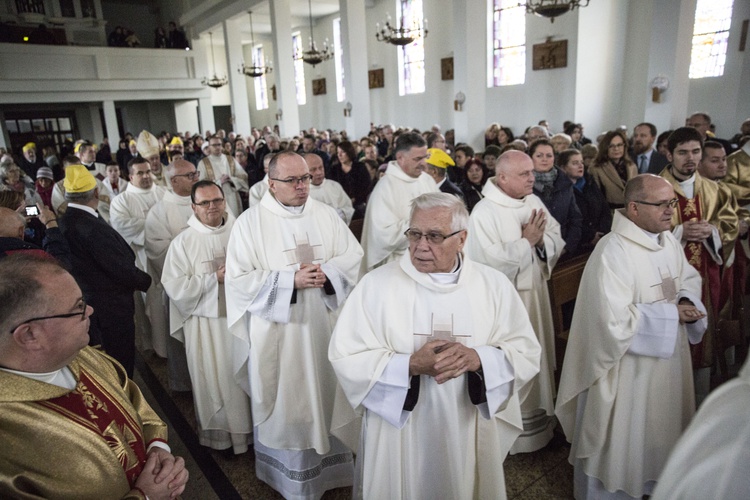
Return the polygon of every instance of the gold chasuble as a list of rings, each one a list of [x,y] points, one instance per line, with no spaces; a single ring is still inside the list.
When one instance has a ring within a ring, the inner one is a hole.
[[[660,175],[671,183],[679,202],[672,216],[672,229],[688,221],[706,220],[718,229],[722,247],[714,249],[718,257],[718,262],[706,245],[711,236],[704,242],[682,241],[687,260],[699,273],[703,279],[701,299],[709,312],[708,319],[708,328],[701,342],[690,346],[694,369],[711,367],[715,358],[716,334],[716,326],[719,319],[719,314],[728,298],[728,294],[722,292],[722,274],[726,271],[725,264],[730,261],[738,234],[738,218],[731,202],[731,192],[719,188],[716,182],[706,179],[695,173],[695,180],[693,198],[688,198],[680,186],[680,181],[673,176],[670,164]]]
[[[69,366],[77,382],[73,391],[0,370],[0,498],[119,499],[127,496],[143,468],[148,445],[155,440],[166,441],[167,427],[147,404],[137,386],[128,378],[120,365],[99,351],[86,346]]]
[[[746,146],[741,149],[736,151],[727,157],[727,174],[723,180],[736,196],[738,203],[742,206],[750,205],[750,155]]]

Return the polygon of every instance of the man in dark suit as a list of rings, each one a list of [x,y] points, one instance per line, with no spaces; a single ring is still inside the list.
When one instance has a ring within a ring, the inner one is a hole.
[[[646,173],[657,175],[664,169],[669,162],[665,156],[656,151],[654,146],[657,134],[657,129],[652,123],[644,122],[639,124],[634,128],[633,137],[633,147],[629,152],[632,160],[637,165],[639,174]]]
[[[134,253],[126,241],[100,217],[97,211],[99,193],[95,179],[84,165],[71,165],[66,168],[65,187],[68,207],[60,222],[60,227],[70,247],[72,264],[72,273],[82,290],[87,303],[94,308],[90,328],[90,345],[101,344],[106,352],[120,362],[132,378],[135,354],[134,291],[146,292],[152,282],[150,276],[136,267]]]
[[[441,192],[452,194],[464,201],[463,192],[460,188],[447,177],[447,170],[449,166],[455,166],[455,162],[448,154],[441,150],[436,148],[431,148],[426,151],[431,155],[426,161],[427,165],[426,173],[432,176]]]

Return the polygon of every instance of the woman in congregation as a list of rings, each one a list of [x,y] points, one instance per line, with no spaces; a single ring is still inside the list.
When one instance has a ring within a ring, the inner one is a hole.
[[[470,214],[475,205],[483,198],[482,191],[483,187],[489,176],[489,171],[483,163],[476,159],[472,158],[466,162],[465,167],[466,176],[465,180],[461,183],[460,187],[464,195],[464,199]]]
[[[331,179],[340,183],[344,190],[351,199],[355,210],[353,217],[355,219],[364,217],[365,208],[372,184],[372,180],[367,168],[362,162],[356,161],[356,151],[352,143],[348,141],[342,141],[336,147],[336,157],[338,161],[334,162],[331,167]]]
[[[610,231],[612,222],[612,214],[604,196],[589,174],[585,173],[583,159],[581,152],[575,149],[569,149],[560,153],[559,158],[560,169],[564,172],[573,184],[576,203],[582,216],[581,242],[579,246],[579,253],[590,252],[602,236]]]
[[[625,183],[638,174],[638,169],[627,153],[627,141],[623,132],[619,130],[614,130],[606,133],[599,146],[596,159],[588,171],[603,193],[611,209],[623,208],[625,203],[624,197]]]
[[[553,146],[548,139],[538,139],[531,144],[529,151],[533,164],[535,181],[533,191],[543,202],[552,216],[557,220],[561,227],[562,236],[566,244],[565,249],[567,254],[576,254],[581,238],[581,228],[582,224],[581,213],[576,203],[572,182],[562,171],[555,166],[555,158]]]

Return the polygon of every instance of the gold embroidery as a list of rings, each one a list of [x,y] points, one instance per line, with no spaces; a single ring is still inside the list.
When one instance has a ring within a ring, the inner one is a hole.
[[[89,414],[90,418],[94,419],[98,419],[98,416],[89,408],[94,408],[97,410],[103,410],[104,412],[108,412],[107,405],[102,401],[87,388],[85,384],[80,381],[75,390],[75,392],[80,394]]]
[[[138,459],[131,445],[137,443],[138,439],[129,427],[125,425],[120,429],[114,420],[107,427],[103,434],[104,437],[126,472],[139,465]]]
[[[692,198],[687,200],[683,212],[683,220],[689,220],[689,217],[697,215],[696,198]]]

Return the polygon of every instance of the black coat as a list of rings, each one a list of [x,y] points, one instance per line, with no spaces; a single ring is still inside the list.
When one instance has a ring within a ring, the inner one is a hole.
[[[482,191],[483,187],[480,183],[479,185],[471,183],[467,178],[461,185],[461,188],[464,195],[464,200],[468,210],[470,214],[476,205],[483,198]]]
[[[135,266],[135,254],[127,242],[110,226],[102,219],[70,205],[59,222],[61,230],[67,241],[71,251],[72,273],[83,293],[86,300],[94,309],[91,319],[90,334],[90,345],[101,343],[107,353],[119,361],[132,377],[135,349],[135,334],[133,293],[138,290],[146,291],[151,283],[151,277]]]
[[[585,183],[582,190],[574,189],[575,196],[577,205],[582,215],[581,250],[589,250],[593,247],[590,244],[597,232],[604,234],[610,233],[612,222],[612,214],[610,210],[608,202],[596,183],[589,175],[584,175]]]
[[[669,162],[667,158],[656,150],[654,150],[651,155],[647,171],[643,173],[649,173],[657,175],[664,169]],[[639,165],[638,154],[631,150],[630,149],[629,153],[632,160],[637,166]]]
[[[456,196],[463,201],[464,201],[463,191],[455,184],[451,180],[446,177],[444,182],[441,184],[439,188],[441,192],[455,195]]]
[[[556,178],[552,187],[552,191],[547,195],[537,190],[535,185],[534,192],[544,203],[551,215],[557,220],[561,227],[562,236],[566,244],[566,250],[570,253],[576,253],[581,240],[582,215],[576,203],[573,185],[565,173],[558,169],[558,173]]]

